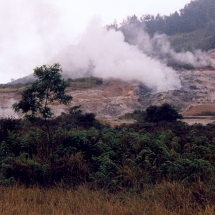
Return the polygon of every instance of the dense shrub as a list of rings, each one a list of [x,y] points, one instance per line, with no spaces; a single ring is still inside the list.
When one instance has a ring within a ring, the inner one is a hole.
[[[172,106],[166,103],[161,106],[151,106],[146,109],[145,120],[148,122],[153,122],[166,121],[173,122],[171,121],[176,121],[177,119],[181,119],[182,117]]]
[[[147,184],[156,184],[165,181],[179,181],[187,186],[200,181],[209,184],[213,183],[215,175],[215,140],[214,135],[215,125],[211,124],[205,126],[198,124],[191,126],[179,121],[173,120],[150,122],[141,121],[131,125],[124,125],[114,128],[99,124],[93,114],[85,115],[76,108],[71,111],[49,121],[49,126],[52,133],[52,142],[51,146],[46,130],[43,127],[43,122],[38,119],[33,125],[26,120],[11,121],[11,118],[5,125],[12,123],[13,126],[8,126],[6,130],[1,130],[3,134],[0,144],[0,183],[6,185],[17,183],[25,184],[27,186],[35,184],[46,186],[52,186],[59,183],[64,186],[69,186],[73,187],[82,184],[87,183],[100,188],[106,188],[112,191],[135,188],[142,189]],[[158,110],[163,113],[163,120],[166,116],[166,109],[169,110],[170,116],[177,116],[173,110],[168,106],[164,106]],[[145,115],[144,113],[136,111],[136,113]],[[148,110],[153,110],[158,108],[151,108]]]

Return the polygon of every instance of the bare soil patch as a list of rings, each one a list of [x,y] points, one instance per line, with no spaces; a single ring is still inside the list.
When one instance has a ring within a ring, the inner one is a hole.
[[[215,116],[215,104],[202,104],[200,105],[191,105],[188,110],[182,113],[183,116]]]

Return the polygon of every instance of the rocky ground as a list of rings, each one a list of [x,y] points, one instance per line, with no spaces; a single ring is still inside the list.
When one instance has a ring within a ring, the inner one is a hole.
[[[118,119],[120,116],[138,109],[144,109],[151,105],[160,105],[166,102],[172,105],[184,116],[188,123],[199,122],[202,120],[203,124],[214,121],[215,111],[215,69],[209,68],[201,68],[193,70],[186,70],[182,69],[177,71],[180,77],[182,85],[181,89],[158,93],[154,93],[142,84],[136,81],[126,82],[119,80],[110,79],[106,80],[103,80],[103,84],[85,88],[79,88],[69,87],[66,92],[74,97],[69,107],[77,105],[81,105],[82,112],[91,112],[95,113],[97,118],[106,121],[110,120],[116,123],[121,123]],[[10,116],[12,115],[16,117],[21,116],[14,113],[11,107],[13,103],[20,99],[20,92],[0,92],[0,116]],[[60,114],[67,111],[68,107],[66,107],[56,103],[52,107],[56,115]],[[215,52],[211,52],[211,56],[215,58]],[[205,116],[200,119],[200,117]]]
[[[190,70],[182,70],[178,71],[181,81],[182,87],[181,89],[153,94],[148,95],[146,99],[144,96],[144,91],[142,97],[140,89],[140,96],[141,102],[144,106],[145,101],[147,104],[145,105],[156,105],[161,104],[165,102],[172,104],[175,108],[184,113],[188,110],[191,105],[195,106],[199,105],[214,104],[215,102],[215,84],[214,86],[215,78],[215,69],[208,69],[204,69]]]

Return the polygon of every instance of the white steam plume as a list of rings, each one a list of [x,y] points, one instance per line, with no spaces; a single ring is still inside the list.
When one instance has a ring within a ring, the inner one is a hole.
[[[164,63],[154,58],[148,56],[140,50],[136,47],[138,46],[130,45],[124,41],[124,37],[122,32],[113,30],[108,30],[100,26],[100,22],[98,19],[94,19],[88,27],[80,42],[77,46],[70,46],[52,60],[52,62],[59,62],[68,77],[78,77],[86,75],[91,75],[104,78],[118,78],[126,80],[138,80],[142,82],[147,86],[157,91],[164,91],[176,89],[181,87],[180,81],[175,71]]]
[[[148,33],[144,30],[142,26],[140,27],[137,25],[133,24],[129,24],[122,27],[122,32],[126,35],[127,41],[130,44],[136,45],[142,52],[165,63],[174,63],[183,65],[188,64],[193,66],[194,67],[201,67],[210,66],[215,67],[215,61],[212,59],[210,57],[206,52],[202,52],[201,50],[195,50],[193,53],[189,51],[183,52],[178,53],[174,51],[168,39],[168,36],[164,34],[156,34],[151,38]]]
[[[183,52],[178,53],[174,51],[171,47],[170,43],[167,36],[163,34],[161,35],[156,34],[152,39],[152,43],[156,50],[159,50],[159,55],[168,57],[165,59],[180,64],[189,64],[193,66],[194,67],[201,67],[210,66],[215,67],[215,62],[207,53],[200,50],[195,50],[193,53],[189,51]]]
[[[48,0],[7,0],[0,0],[0,27],[1,31],[0,40],[0,83],[7,83],[12,78],[16,79],[32,73],[32,69],[43,64],[45,64],[60,51],[64,47],[72,42],[71,40],[74,30],[72,26],[66,25],[63,12]]]
[[[108,77],[121,78],[127,80],[135,79],[141,81],[149,87],[155,89],[155,91],[163,91],[180,88],[180,81],[176,72],[172,68],[167,66],[170,60],[185,63],[189,63],[196,66],[214,65],[214,62],[209,59],[205,53],[198,51],[194,54],[190,52],[182,53],[176,53],[171,47],[165,35],[155,35],[152,39],[145,31],[133,26],[125,26],[128,36],[124,37],[121,31],[107,30],[101,27],[98,21],[95,21],[90,24],[77,46],[69,46],[59,54],[59,50],[74,42],[75,25],[70,23],[73,21],[67,18],[70,16],[65,16],[63,8],[62,11],[48,0],[39,0],[35,1],[21,0],[17,1],[11,0],[6,1],[0,1],[0,26],[1,30],[0,43],[0,82],[3,83],[9,82],[10,78],[19,78],[31,73],[32,69],[43,64],[59,62],[62,66],[67,77],[80,77],[93,75],[105,78]],[[58,53],[58,54],[50,63],[50,59]],[[81,24],[77,21],[74,23],[78,26]],[[125,38],[128,40],[126,43]]]

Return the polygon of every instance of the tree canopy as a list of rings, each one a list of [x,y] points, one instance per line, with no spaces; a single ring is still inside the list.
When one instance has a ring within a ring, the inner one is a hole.
[[[38,79],[33,83],[22,92],[22,96],[21,100],[13,105],[13,109],[17,112],[22,111],[28,119],[33,119],[37,117],[41,117],[45,119],[52,118],[53,114],[49,105],[56,101],[66,105],[72,100],[72,96],[65,94],[65,90],[68,85],[68,83],[63,80],[61,74],[62,70],[59,64],[53,64],[52,66],[48,66],[44,65],[40,67],[36,67],[34,70],[34,76]]]
[[[168,35],[174,35],[180,33],[191,32],[203,28],[208,27],[208,25],[214,24],[215,20],[215,4],[214,0],[196,0],[189,3],[185,5],[185,7],[178,12],[176,11],[168,16],[164,15],[157,14],[156,16],[148,14],[143,15],[140,19],[135,15],[126,17],[121,24],[122,26],[125,25],[136,24],[134,25],[142,26],[142,28],[146,28],[148,32],[152,35],[157,32],[164,33]],[[114,25],[115,28],[118,25]]]
[[[176,119],[181,119],[182,117],[172,106],[166,103],[161,106],[149,106],[146,110],[145,116],[145,120],[149,122],[169,121],[170,122],[178,120]]]
[[[176,51],[183,51],[181,50],[191,51],[195,49],[209,50],[215,48],[215,12],[215,0],[193,0],[183,8],[170,14],[169,16],[157,14],[156,16],[148,14],[144,14],[139,18],[135,15],[131,16],[127,16],[119,26],[116,21],[113,24],[105,26],[109,29],[111,28],[123,32],[126,42],[133,44],[132,42],[135,35],[132,29],[145,30],[152,36],[157,33],[160,34],[165,34],[170,36],[170,40],[173,47]]]

